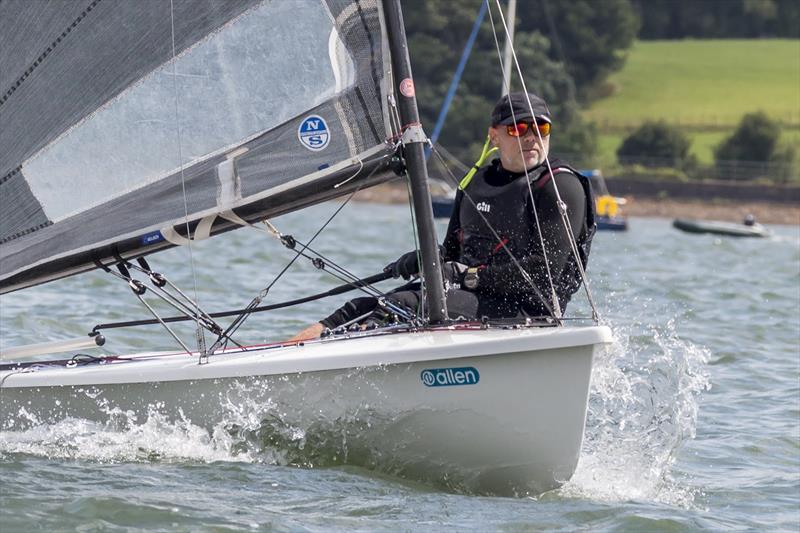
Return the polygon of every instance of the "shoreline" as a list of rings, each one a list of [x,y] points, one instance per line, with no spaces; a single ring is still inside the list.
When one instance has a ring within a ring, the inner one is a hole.
[[[768,224],[779,224],[800,226],[800,204],[759,201],[742,201],[722,199],[707,201],[691,199],[665,198],[653,198],[630,195],[625,197],[627,203],[620,208],[623,215],[637,217],[682,218],[690,218],[706,220],[717,220],[731,222],[741,222],[747,214],[753,214],[758,222]],[[407,189],[403,184],[385,183],[357,193],[353,200],[357,201],[390,204],[407,204]]]
[[[746,215],[751,214],[755,217],[756,221],[765,224],[776,224],[800,226],[800,205],[775,202],[723,200],[706,201],[683,199],[662,199],[646,198],[629,196],[625,205],[620,208],[626,216],[642,217],[685,218],[707,220],[714,220],[741,223]]]

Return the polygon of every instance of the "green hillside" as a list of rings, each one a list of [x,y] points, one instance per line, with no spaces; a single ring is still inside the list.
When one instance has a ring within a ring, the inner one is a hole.
[[[598,124],[600,157],[604,164],[613,162],[616,148],[625,134],[646,119],[662,119],[670,123],[684,125],[693,141],[693,152],[704,162],[711,162],[713,147],[736,125],[743,114],[761,109],[784,126],[782,142],[800,142],[800,40],[698,40],[637,42],[629,52],[624,69],[609,79],[609,96],[594,103],[584,116]]]

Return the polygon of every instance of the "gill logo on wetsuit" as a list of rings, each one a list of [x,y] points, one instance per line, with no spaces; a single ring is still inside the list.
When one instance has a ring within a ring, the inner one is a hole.
[[[476,205],[476,209],[479,211],[489,213],[491,209],[491,205],[486,202],[480,202]]]

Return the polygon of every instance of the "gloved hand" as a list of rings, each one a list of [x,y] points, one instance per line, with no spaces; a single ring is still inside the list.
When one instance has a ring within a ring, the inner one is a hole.
[[[419,273],[419,269],[418,254],[417,249],[404,254],[394,262],[389,264],[384,268],[384,272],[391,273],[394,278],[402,277],[403,279],[407,280]]]
[[[468,268],[467,265],[454,261],[448,261],[442,265],[442,275],[446,290],[452,289],[463,288],[462,283],[464,275]]]

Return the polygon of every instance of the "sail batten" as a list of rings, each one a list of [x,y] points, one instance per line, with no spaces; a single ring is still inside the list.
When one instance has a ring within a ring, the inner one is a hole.
[[[369,174],[370,183],[393,177],[383,160],[394,148],[384,142],[391,134],[387,120],[383,22],[375,0],[288,0],[281,2],[250,0],[175,0],[172,12],[169,0],[143,0],[139,2],[98,2],[7,100],[0,110],[0,225],[0,293],[92,268],[95,259],[113,257],[115,249],[130,257],[147,254],[170,244],[164,234],[181,222],[195,225],[205,218],[210,235],[228,228],[213,218],[232,208],[249,216],[286,212],[283,200],[298,208],[354,190],[359,181],[332,190],[340,174],[355,174],[365,159],[381,171]],[[19,9],[9,21],[0,16],[0,44],[36,48],[50,42],[60,23],[75,19],[75,12],[56,13],[61,2],[30,3],[15,0],[0,2],[0,10]],[[17,73],[26,59],[0,53],[0,72]],[[96,47],[116,31],[124,43],[105,50]],[[172,55],[169,20],[174,16],[177,56]],[[33,33],[21,37],[10,21]],[[39,124],[38,116],[53,112]]]

